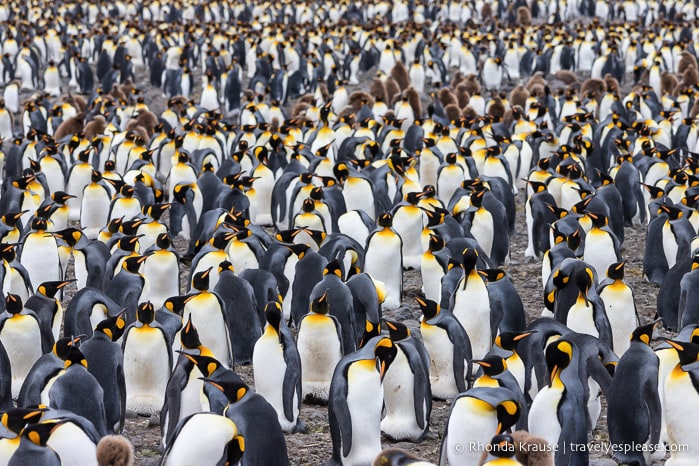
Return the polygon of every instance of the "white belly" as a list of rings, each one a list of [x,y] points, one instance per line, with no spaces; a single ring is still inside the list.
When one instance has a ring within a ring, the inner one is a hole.
[[[497,430],[497,419],[493,409],[484,409],[485,402],[469,397],[462,397],[457,400],[448,421],[448,434],[446,444],[446,453],[449,464],[474,466],[479,464],[483,450]]]
[[[583,256],[583,260],[592,266],[596,270],[598,277],[605,277],[609,266],[616,261],[616,256],[609,252],[614,250],[612,238],[606,234],[596,233],[592,229],[586,238]]]
[[[359,217],[356,211],[348,211],[348,212],[340,216],[338,220],[338,228],[340,232],[355,240],[360,244],[364,245],[370,233]]]
[[[397,236],[385,234],[380,232],[372,237],[367,248],[368,253],[365,258],[364,271],[370,275],[374,280],[378,280],[383,282],[386,288],[387,293],[383,308],[390,309],[395,309],[399,307],[401,300],[402,279],[401,250],[399,238]]]
[[[297,345],[301,360],[302,374],[302,392],[304,397],[311,395],[322,400],[327,400],[330,384],[335,367],[342,357],[340,337],[332,320],[324,317],[320,318],[312,315],[304,318],[301,322],[298,334]]]
[[[421,325],[421,332],[424,344],[429,355],[430,361],[429,373],[433,397],[443,399],[448,399],[459,393],[455,379],[453,368],[454,349],[446,333],[446,331],[436,326],[426,325]]]
[[[89,466],[97,466],[96,451],[96,446],[89,438],[84,431],[71,422],[68,422],[57,427],[51,434],[47,443],[60,457],[62,464],[68,465],[69,464]]]
[[[156,254],[146,259],[144,264],[143,273],[150,285],[150,299],[155,309],[160,308],[165,300],[170,297],[179,295],[179,284],[178,263],[175,255],[165,252],[156,252]]]
[[[211,413],[201,413],[190,419],[183,427],[175,441],[164,463],[165,466],[185,466],[190,465],[215,466],[223,455],[225,446],[237,432],[234,423],[223,416]]]
[[[32,234],[26,238],[23,248],[20,261],[27,271],[33,286],[37,286],[43,282],[60,280],[61,276],[60,269],[60,260],[55,240],[51,238],[35,237],[38,235]]]
[[[434,257],[430,255],[424,254],[422,257],[421,270],[423,289],[426,298],[437,302],[441,302],[441,282],[444,275],[444,271]]]
[[[621,357],[629,347],[631,334],[638,324],[635,312],[634,301],[632,291],[628,288],[607,292],[606,287],[600,295],[605,304],[606,311],[612,331],[613,339],[613,349],[615,353]],[[613,291],[614,299],[609,296]]]
[[[193,299],[186,304],[183,311],[183,322],[185,322],[191,317],[192,322],[198,330],[201,343],[210,349],[214,355],[223,365],[227,367],[232,358],[227,327],[222,314],[218,310],[219,303],[213,294],[207,293]]]
[[[664,395],[663,416],[666,421],[669,449],[671,453],[671,458],[666,464],[684,465],[686,461],[692,460],[694,465],[699,463],[699,438],[696,433],[694,422],[699,416],[699,395],[686,374],[678,378],[674,369],[666,379],[664,386]]]
[[[586,305],[584,301],[580,300],[575,303],[570,309],[568,313],[566,324],[573,331],[599,337],[599,333],[595,325],[593,314],[593,309],[591,305]]]
[[[544,438],[554,449],[558,444],[558,440],[561,433],[561,426],[558,420],[558,407],[563,394],[563,389],[553,388],[547,386],[541,389],[533,401],[529,413],[528,422],[530,434]]]
[[[423,432],[417,424],[414,406],[414,376],[404,352],[399,347],[396,357],[386,372],[383,383],[384,391],[385,416],[381,423],[381,430],[393,439],[398,440],[405,440],[418,441]]]
[[[22,384],[28,373],[34,364],[42,356],[41,339],[41,333],[37,322],[34,318],[22,315],[7,320],[0,334],[0,339],[6,351],[10,361],[12,380],[12,397],[17,399]]]
[[[378,372],[374,368],[366,369],[364,362],[351,364],[347,374],[348,383],[347,404],[351,413],[352,429],[352,445],[348,456],[343,457],[343,465],[366,465],[371,464],[373,460],[381,451],[381,438],[380,423],[383,400],[383,390]]]
[[[474,359],[482,359],[491,348],[492,344],[492,339],[490,323],[490,306],[489,297],[485,283],[478,278],[470,278],[466,289],[462,288],[464,282],[460,282],[456,293],[453,312],[465,330],[471,342],[472,351]]]
[[[479,209],[474,218],[471,228],[471,233],[483,250],[486,255],[490,257],[492,251],[494,231],[496,227],[493,223],[492,215],[484,209]]]
[[[256,342],[253,353],[253,368],[255,387],[255,391],[262,396],[270,403],[277,413],[279,422],[285,432],[289,432],[294,428],[296,418],[298,414],[298,405],[294,402],[294,419],[290,422],[284,414],[283,391],[283,384],[287,368],[284,358],[283,349],[276,335],[266,333]]]
[[[253,269],[259,268],[258,260],[250,248],[244,243],[234,240],[233,240],[226,250],[234,269],[238,275],[248,268]]]
[[[124,373],[126,389],[126,409],[141,414],[156,414],[160,412],[164,402],[167,383],[170,373],[170,368],[168,364],[168,357],[170,350],[165,339],[159,330],[150,328],[144,329],[133,328],[128,334],[124,349]]]

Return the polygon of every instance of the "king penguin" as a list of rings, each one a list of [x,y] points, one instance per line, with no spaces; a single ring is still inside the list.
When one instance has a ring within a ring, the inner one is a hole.
[[[172,350],[166,334],[160,324],[155,321],[155,312],[153,306],[149,301],[139,305],[136,315],[136,321],[127,328],[123,337],[123,366],[126,396],[125,410],[141,414],[151,415],[159,413],[165,400],[167,382],[172,368]]]
[[[384,434],[397,441],[408,441],[417,442],[421,440],[428,431],[432,405],[432,395],[429,380],[429,356],[422,342],[414,337],[405,325],[398,322],[384,321],[389,330],[391,340],[396,347],[396,356],[386,372],[383,383],[384,391],[385,416],[381,422],[381,429]]]
[[[317,401],[327,402],[333,371],[343,355],[343,344],[342,331],[339,323],[335,317],[329,314],[329,307],[328,298],[325,294],[314,299],[310,306],[310,312],[303,317],[298,324],[297,347],[301,359],[302,379],[302,391],[304,399],[310,398]]]
[[[245,440],[239,432],[235,423],[221,414],[207,412],[194,414],[182,420],[178,425],[171,443],[164,453],[160,464],[164,466],[184,466],[192,464],[211,465],[211,466],[220,464],[231,465],[238,464],[245,451]]]
[[[403,287],[402,276],[403,263],[402,256],[402,239],[392,227],[393,217],[390,213],[383,213],[378,220],[378,228],[372,232],[367,241],[365,249],[365,257],[364,272],[368,273],[374,280],[378,280],[384,283],[387,293],[384,305],[385,309],[396,309],[400,306]]]
[[[346,465],[369,464],[381,452],[381,433],[380,424],[384,393],[382,381],[396,354],[397,350],[389,338],[378,336],[368,341],[364,347],[353,353],[347,355],[336,365],[331,384],[328,405],[328,415],[333,448],[332,460],[336,463]]]
[[[302,397],[301,372],[301,360],[291,330],[283,323],[281,304],[275,301],[269,301],[265,307],[266,324],[264,332],[255,345],[253,355],[253,370],[256,392],[265,398],[274,408],[283,431],[288,433],[304,431],[306,426],[298,419]]]
[[[639,319],[635,303],[633,291],[624,281],[624,262],[610,264],[607,273],[607,278],[599,283],[597,291],[605,305],[606,312],[611,328],[613,340],[613,346],[615,353],[621,357],[629,346],[630,342],[630,337],[639,323]]]

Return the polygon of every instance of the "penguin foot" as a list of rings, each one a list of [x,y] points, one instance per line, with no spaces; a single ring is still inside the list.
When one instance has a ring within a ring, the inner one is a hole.
[[[308,433],[308,428],[306,424],[302,421],[298,420],[292,431],[292,433],[299,433],[304,434]]]

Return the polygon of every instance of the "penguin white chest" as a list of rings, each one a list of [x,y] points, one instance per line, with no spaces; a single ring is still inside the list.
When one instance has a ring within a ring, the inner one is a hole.
[[[478,465],[482,452],[480,448],[468,448],[474,445],[487,445],[497,429],[498,422],[494,411],[488,403],[468,396],[464,396],[458,399],[455,403],[448,421],[448,435],[446,441],[446,454],[449,464]]]
[[[124,373],[126,388],[126,409],[137,413],[152,414],[158,413],[162,407],[164,402],[167,383],[170,373],[169,357],[170,349],[165,338],[159,330],[148,327],[134,328],[128,332],[124,347]]]
[[[29,274],[31,282],[35,286],[47,281],[56,281],[60,279],[60,260],[55,239],[52,237],[43,237],[44,233],[30,234],[26,239],[23,246],[20,261]]]
[[[426,324],[421,324],[421,334],[430,359],[429,373],[433,396],[442,399],[447,399],[460,392],[456,384],[453,367],[454,353],[454,347],[450,340],[446,331],[437,326]]]
[[[668,266],[671,268],[675,265],[678,249],[678,245],[671,227],[671,223],[666,221],[663,226],[662,231],[662,235],[663,249]]]
[[[210,413],[199,413],[185,423],[167,455],[163,464],[167,466],[193,465],[212,466],[222,457],[227,443],[237,434],[236,426],[232,421],[221,415]]]
[[[217,297],[211,293],[201,293],[186,304],[183,313],[183,321],[185,322],[191,317],[192,322],[197,328],[202,344],[211,350],[215,358],[221,361],[224,366],[228,365],[229,360],[232,360],[229,338],[225,321]]]
[[[586,235],[583,256],[583,260],[591,265],[596,271],[598,276],[604,277],[609,266],[617,260],[613,241],[610,235],[603,231],[593,229]]]
[[[41,341],[41,333],[37,321],[32,317],[24,315],[18,315],[8,319],[0,332],[0,340],[5,348],[10,361],[12,380],[12,397],[17,398],[23,381],[34,364],[42,356]]]
[[[375,366],[375,360],[362,360],[352,364],[347,371],[347,403],[351,418],[352,428],[352,445],[349,453],[342,461],[344,465],[361,465],[370,464],[381,450],[381,442],[380,421],[383,402],[383,390],[380,378]]]
[[[574,305],[569,309],[567,317],[566,325],[572,330],[579,333],[583,333],[597,337],[599,337],[599,333],[595,325],[593,313],[593,308],[591,304],[587,303],[582,299],[578,299]]]
[[[270,403],[277,413],[280,424],[285,432],[293,429],[296,415],[298,414],[298,405],[294,403],[295,418],[288,421],[284,414],[284,402],[283,398],[284,388],[284,380],[287,369],[282,346],[275,332],[267,330],[257,341],[253,351],[253,370],[255,386],[255,391],[262,396]]]
[[[665,380],[663,402],[663,418],[665,419],[669,444],[676,448],[670,448],[672,455],[667,464],[683,465],[691,463],[686,461],[691,460],[695,465],[699,460],[699,438],[696,433],[694,422],[699,416],[699,395],[688,374],[676,367],[669,374]]]
[[[407,358],[402,349],[398,347],[396,357],[387,370],[383,381],[384,391],[384,399],[386,415],[381,422],[381,430],[393,439],[410,439],[415,441],[419,440],[422,432],[417,423],[414,406],[414,375]]]
[[[390,231],[383,230],[373,235],[368,242],[365,260],[365,270],[373,279],[383,281],[387,290],[387,295],[383,306],[388,309],[395,309],[400,305],[402,286],[402,242],[399,236]]]
[[[483,250],[489,257],[492,251],[494,230],[495,226],[493,222],[493,217],[486,209],[480,208],[474,215],[473,221],[471,227],[471,233]]]
[[[96,445],[90,439],[83,430],[71,422],[68,422],[57,427],[51,434],[47,443],[60,457],[62,464],[78,464],[88,466],[97,466],[96,453]]]
[[[466,331],[471,343],[474,359],[480,359],[489,351],[492,345],[492,331],[490,325],[490,305],[489,294],[486,285],[476,272],[472,272],[470,276],[465,278],[460,282],[455,295],[453,312]],[[466,280],[465,287],[463,280]]]
[[[562,399],[563,391],[563,387],[552,387],[548,386],[541,389],[537,394],[533,401],[529,412],[528,421],[530,433],[543,438],[553,447],[557,447],[562,428],[558,420],[558,407]]]
[[[302,376],[302,390],[304,398],[308,395],[327,400],[329,390],[334,368],[342,357],[341,344],[341,338],[333,320],[327,317],[312,314],[304,317],[301,321],[297,341],[297,346],[301,360]]]

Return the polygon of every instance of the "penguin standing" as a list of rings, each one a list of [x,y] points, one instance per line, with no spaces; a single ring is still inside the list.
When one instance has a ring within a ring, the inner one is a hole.
[[[136,315],[136,321],[127,328],[123,337],[123,365],[126,396],[125,409],[132,412],[149,415],[158,414],[164,403],[167,383],[172,367],[172,350],[166,334],[161,325],[155,321],[155,312],[151,303],[147,302],[139,305]]]
[[[298,419],[302,397],[301,374],[301,360],[291,330],[283,323],[281,305],[277,302],[271,301],[265,306],[266,326],[262,335],[255,345],[253,355],[253,370],[256,392],[265,398],[275,409],[280,424],[284,432],[296,432],[305,430],[305,425]]]
[[[479,448],[468,448],[472,445],[486,445],[494,435],[500,434],[506,431],[516,423],[520,415],[520,408],[513,393],[508,389],[500,387],[477,387],[464,392],[457,396],[452,403],[450,412],[445,429],[440,452],[440,464],[445,464],[446,460],[451,464],[479,464],[482,453]]]
[[[585,237],[583,256],[583,260],[591,265],[596,272],[598,276],[602,276],[612,264],[621,262],[620,244],[618,239],[608,226],[608,218],[602,214],[588,212],[587,215],[592,221],[592,227],[587,233]]]
[[[93,170],[91,175],[90,182],[81,191],[80,202],[77,208],[71,208],[71,217],[76,213],[76,219],[79,219],[81,228],[86,236],[90,239],[96,239],[100,230],[108,224],[111,200],[111,194],[109,189],[104,181],[100,172]]]
[[[654,322],[637,328],[632,333],[628,347],[616,366],[609,391],[607,404],[608,408],[607,422],[611,445],[614,449],[614,459],[621,464],[648,464],[652,463],[650,451],[660,452],[664,457],[664,450],[659,443],[662,415],[658,387],[658,379],[659,359],[650,346],[653,330],[658,323]],[[649,452],[637,451],[636,445],[647,445]]]
[[[32,283],[39,284],[51,281],[59,281],[61,278],[61,273],[60,260],[56,238],[47,233],[48,223],[44,218],[37,217],[32,221],[31,232],[24,238],[21,251],[19,256],[19,260],[27,271],[30,279]]]
[[[310,312],[303,317],[298,324],[297,347],[301,359],[302,381],[302,391],[304,400],[310,398],[323,402],[328,400],[333,371],[343,355],[343,341],[340,325],[335,317],[329,314],[329,308],[327,296],[323,295],[311,301]]]
[[[0,317],[0,342],[6,351],[10,362],[12,381],[12,397],[17,398],[25,378],[34,364],[45,352],[49,352],[51,348],[51,337],[49,328],[42,330],[39,319],[34,312],[24,308],[21,298],[17,295],[8,294],[5,299],[5,311]]]
[[[635,303],[633,291],[624,281],[624,262],[611,264],[607,271],[607,278],[598,285],[597,291],[605,305],[606,312],[611,328],[613,340],[613,346],[615,353],[621,357],[629,346],[632,333],[639,324],[639,319]]]
[[[419,270],[421,265],[421,257],[423,252],[420,238],[423,226],[423,215],[418,203],[422,197],[422,193],[410,192],[405,195],[405,201],[395,206],[392,213],[393,217],[392,227],[402,240],[402,254],[404,267]]]
[[[171,239],[168,233],[162,233],[157,236],[155,245],[146,251],[146,257],[143,267],[143,275],[150,285],[150,291],[149,298],[155,308],[160,308],[168,297],[179,295],[180,277],[180,271],[179,266],[180,260],[178,255],[172,246]]]
[[[381,435],[380,424],[384,393],[382,383],[386,371],[394,360],[397,350],[389,338],[377,336],[369,340],[364,347],[353,353],[348,354],[338,363],[333,375],[328,403],[328,413],[333,449],[332,460],[340,465],[369,464],[381,451]]]
[[[97,325],[91,338],[80,345],[80,350],[83,354],[87,363],[88,370],[97,380],[104,392],[104,405],[108,429],[119,434],[124,428],[126,409],[126,391],[123,362],[123,349],[117,342],[122,336],[126,328],[123,312],[118,315],[105,319]]]
[[[431,390],[434,398],[441,399],[449,399],[455,395],[466,391],[471,375],[471,369],[472,353],[469,338],[462,326],[453,314],[448,312],[442,312],[439,303],[418,297],[416,299],[422,311],[423,315],[420,325],[421,335],[430,359],[429,369]]]
[[[428,431],[432,404],[432,396],[429,380],[429,356],[421,341],[412,336],[408,328],[403,323],[384,321],[389,330],[391,340],[396,347],[396,356],[386,372],[383,383],[384,387],[384,401],[386,414],[381,423],[381,429],[384,434],[397,441],[406,441],[419,442]]]
[[[352,291],[342,279],[342,270],[340,264],[334,260],[328,263],[323,271],[323,279],[315,285],[311,291],[310,299],[312,300],[322,295],[326,295],[328,300],[329,314],[336,318],[340,327],[343,338],[343,354],[354,352],[356,345],[354,300]]]
[[[383,305],[387,309],[396,309],[400,305],[403,287],[402,278],[403,263],[402,256],[402,239],[392,227],[393,217],[390,213],[383,213],[378,220],[378,228],[368,237],[365,249],[365,257],[364,272],[368,273],[374,280],[378,280],[384,283],[387,294]]]

